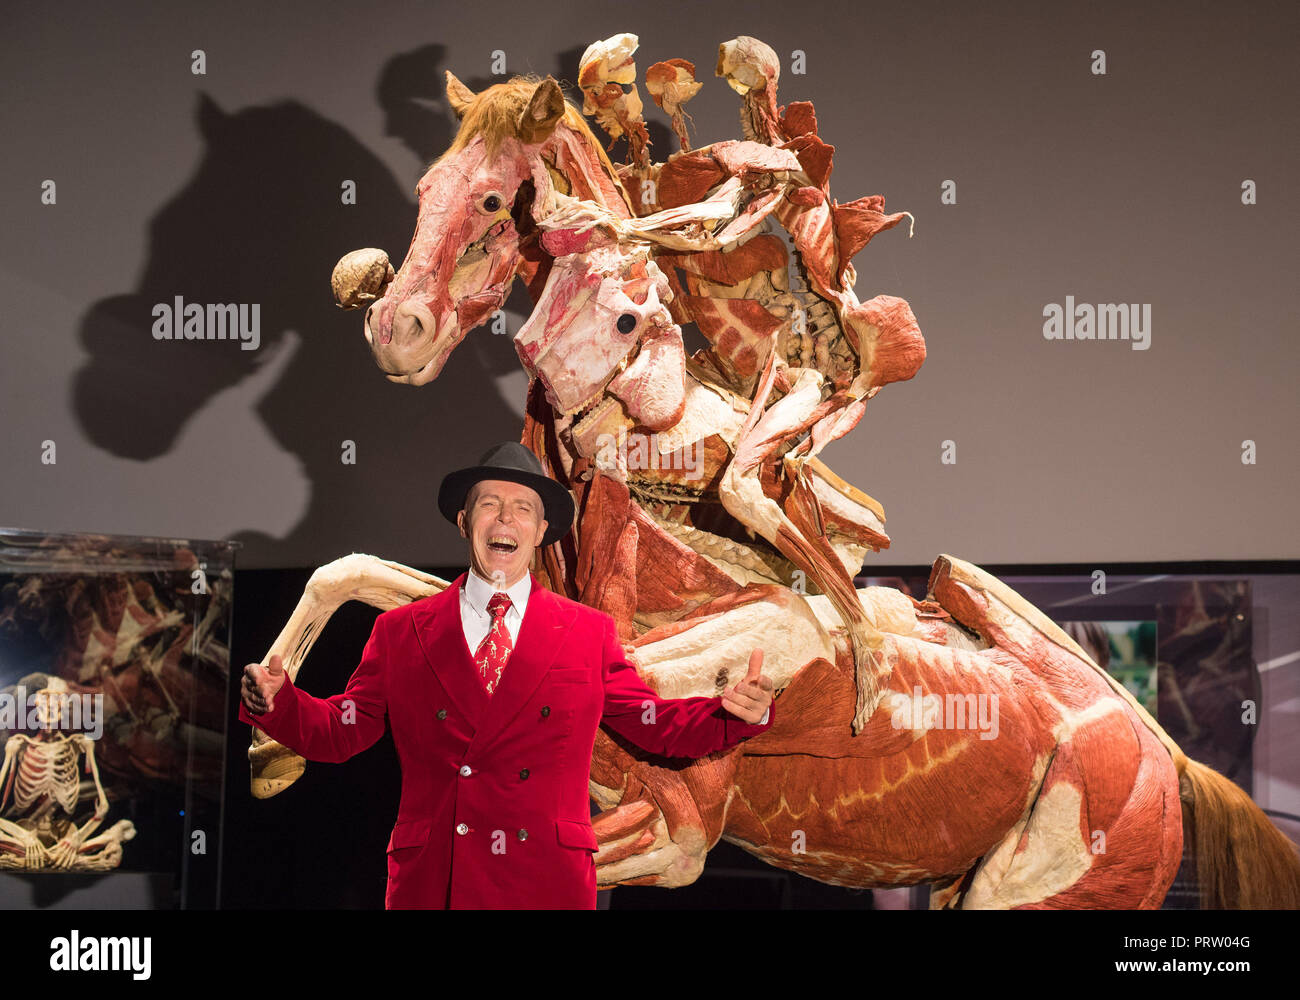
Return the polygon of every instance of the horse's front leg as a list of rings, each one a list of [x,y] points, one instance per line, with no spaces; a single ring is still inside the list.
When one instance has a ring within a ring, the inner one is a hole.
[[[880,648],[882,637],[864,612],[849,573],[825,534],[819,503],[798,462],[784,464],[792,488],[785,509],[765,493],[760,475],[762,464],[782,446],[828,418],[843,402],[834,396],[824,401],[820,398],[824,377],[815,369],[795,369],[789,377],[772,353],[759,383],[750,415],[734,444],[733,457],[720,482],[719,495],[724,508],[740,522],[761,535],[814,580],[825,593],[846,626],[853,649],[858,699],[852,729],[857,733],[877,707],[881,691],[874,652]],[[765,406],[774,386],[784,382],[785,395],[769,407]]]
[[[736,770],[744,753],[743,745],[678,767],[666,767],[601,731],[597,733],[590,780],[591,795],[604,810],[593,822],[599,847],[596,857],[598,885],[604,888],[617,884],[674,887],[693,883],[702,870],[708,853],[725,832]],[[653,629],[638,638],[628,655],[644,681],[664,698],[717,695],[744,677],[753,648],[764,650],[764,672],[781,691],[809,659],[836,659],[836,641],[805,598],[775,585],[752,585],[699,608],[691,617]]]
[[[449,585],[446,581],[406,566],[370,555],[353,553],[319,568],[312,574],[292,615],[262,661],[265,666],[275,654],[281,656],[289,678],[296,681],[299,669],[327,621],[340,606],[350,600],[359,600],[383,610],[389,610],[441,591]],[[255,728],[248,753],[251,770],[251,791],[256,798],[268,798],[283,790],[300,777],[305,768],[305,759]]]
[[[599,889],[620,885],[652,885],[671,888],[694,883],[703,869],[708,851],[717,843],[723,831],[729,790],[742,752],[740,748],[702,758],[678,770],[638,759],[601,729],[597,734],[590,785],[591,794],[598,804],[608,808],[592,820],[599,847],[595,858]]]

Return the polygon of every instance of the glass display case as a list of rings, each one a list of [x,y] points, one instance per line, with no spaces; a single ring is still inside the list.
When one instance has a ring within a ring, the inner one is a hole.
[[[0,905],[10,908],[158,909],[219,907],[220,866],[235,542],[48,533],[0,528],[0,731],[6,750],[0,805]]]

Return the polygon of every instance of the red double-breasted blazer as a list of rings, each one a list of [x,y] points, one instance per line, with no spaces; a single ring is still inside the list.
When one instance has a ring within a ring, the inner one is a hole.
[[[387,908],[594,908],[596,903],[595,838],[590,821],[588,778],[596,731],[601,723],[652,753],[673,758],[697,758],[722,750],[772,726],[775,705],[763,725],[749,725],[727,713],[718,698],[659,699],[626,660],[611,616],[545,590],[530,572],[532,587],[517,641],[494,695],[485,693],[465,640],[459,609],[464,572],[444,592],[378,615],[358,667],[342,693],[322,700],[304,692],[286,678],[270,712],[255,717],[241,704],[239,717],[309,760],[339,762],[374,744],[390,725],[402,771],[401,799],[388,848]]]

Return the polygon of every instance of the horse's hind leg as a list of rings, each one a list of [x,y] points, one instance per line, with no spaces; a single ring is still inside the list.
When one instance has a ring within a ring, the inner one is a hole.
[[[1031,810],[981,862],[959,905],[963,908],[1084,909],[1158,909],[1176,873],[1182,852],[1182,822],[1177,777],[1172,760],[1157,738],[1130,713],[1116,706],[1077,724],[1075,731],[1059,745]]]

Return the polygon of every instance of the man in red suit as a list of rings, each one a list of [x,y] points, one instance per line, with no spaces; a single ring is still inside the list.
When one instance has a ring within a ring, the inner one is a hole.
[[[556,542],[573,524],[573,501],[567,489],[543,474],[537,458],[519,443],[491,448],[476,467],[448,474],[440,489],[439,508],[470,542],[470,569],[443,592],[379,615],[358,666],[342,694],[321,700],[290,682],[279,660],[245,667],[240,717],[307,759],[337,763],[374,744],[390,725],[403,772],[401,800],[388,848],[387,908],[595,908],[597,842],[590,822],[588,777],[596,731],[601,723],[649,752],[671,758],[696,758],[726,749],[772,725],[772,681],[760,673],[762,653],[755,649],[747,677],[718,698],[661,699],[641,681],[619,642],[613,617],[543,589],[529,570],[535,547]]]

